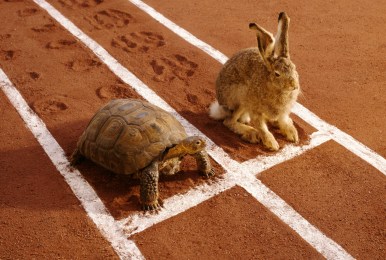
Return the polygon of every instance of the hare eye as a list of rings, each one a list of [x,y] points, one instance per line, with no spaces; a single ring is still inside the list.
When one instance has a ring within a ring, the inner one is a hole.
[[[280,73],[276,71],[275,70],[275,75],[276,77],[280,77]]]

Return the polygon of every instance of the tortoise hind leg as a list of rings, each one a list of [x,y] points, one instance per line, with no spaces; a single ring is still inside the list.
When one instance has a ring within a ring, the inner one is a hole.
[[[78,148],[76,148],[70,158],[70,165],[73,166],[74,166],[82,161],[84,158],[81,154]]]
[[[140,199],[142,206],[143,210],[157,210],[160,206],[158,199],[158,182],[159,176],[158,165],[159,161],[155,160],[150,165],[143,169],[140,175]]]

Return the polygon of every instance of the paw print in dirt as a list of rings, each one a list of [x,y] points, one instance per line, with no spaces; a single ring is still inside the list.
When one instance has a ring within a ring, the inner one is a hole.
[[[74,71],[79,72],[85,72],[98,67],[102,65],[102,63],[95,59],[89,58],[85,58],[87,59],[78,59],[71,61],[66,64],[67,67]]]
[[[10,61],[16,59],[19,55],[19,51],[9,50],[0,50],[0,58],[1,60]]]
[[[103,10],[96,13],[94,16],[85,18],[94,28],[100,30],[104,28],[108,29],[115,28],[121,28],[126,26],[130,23],[134,21],[134,20],[131,14],[121,11],[113,9],[106,9],[108,10]]]
[[[0,60],[9,61],[15,60],[18,56],[20,56],[21,51],[17,50],[7,49],[0,49]],[[11,42],[12,40],[12,35],[10,34],[0,34],[0,42]]]
[[[177,78],[178,79],[185,82],[187,84],[188,79],[193,76],[197,69],[198,64],[194,62],[179,54],[175,54],[172,58],[168,58],[164,57],[158,60],[153,60],[149,63],[152,66],[153,70],[156,75],[153,78],[153,80],[161,82],[170,82]]]
[[[118,84],[103,86],[101,87],[96,90],[96,95],[102,100],[108,100],[122,98],[135,98],[139,99],[141,98],[139,94],[135,91],[122,83],[116,83]]]
[[[53,24],[49,23],[51,24],[47,24],[40,26],[34,27],[31,29],[35,32],[40,33],[51,32],[55,30],[57,28],[55,24],[51,23]]]
[[[104,0],[59,0],[59,3],[63,6],[70,7],[77,6],[85,8],[90,7],[94,7],[104,2]]]
[[[157,48],[165,45],[165,41],[163,36],[159,34],[151,32],[141,31],[143,32],[133,32],[127,35],[119,36],[112,40],[112,46],[114,47],[123,49],[126,52],[133,52],[137,51],[142,52],[147,52],[151,49]]]
[[[18,12],[17,12],[19,17],[26,17],[34,15],[38,13],[39,11],[38,9],[34,8],[24,8],[26,9],[18,10]]]
[[[32,72],[28,72],[29,75],[31,79],[35,80],[35,81],[39,79],[41,76],[38,72],[30,71]]]
[[[11,38],[12,37],[11,34],[0,34],[0,40],[6,40]]]
[[[38,114],[41,115],[51,115],[59,113],[68,109],[69,107],[66,102],[66,97],[57,95],[59,96],[50,96],[39,99],[35,101],[31,104],[32,109]]]
[[[130,35],[132,38],[134,40],[144,47],[142,48],[160,47],[165,45],[165,41],[163,36],[159,34],[151,32],[143,31],[141,32],[132,32]]]
[[[62,40],[52,41],[47,43],[46,46],[47,49],[61,49],[70,48],[76,45],[77,41],[76,40],[68,39],[60,39]]]

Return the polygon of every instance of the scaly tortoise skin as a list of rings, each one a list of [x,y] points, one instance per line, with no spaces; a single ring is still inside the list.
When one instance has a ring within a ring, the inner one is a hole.
[[[179,171],[182,158],[187,154],[195,156],[200,173],[207,177],[213,176],[214,172],[211,166],[209,158],[205,150],[205,141],[201,137],[195,136],[188,137],[183,127],[172,115],[158,107],[142,100],[130,99],[117,99],[111,101],[96,113],[79,139],[77,146],[71,158],[71,164],[76,165],[83,156],[118,174],[132,174],[140,179],[140,200],[144,210],[154,210],[160,207],[158,199],[158,182],[159,174],[171,175]]]

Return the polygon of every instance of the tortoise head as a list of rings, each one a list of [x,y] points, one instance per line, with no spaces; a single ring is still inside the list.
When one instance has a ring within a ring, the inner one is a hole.
[[[186,152],[186,153],[191,155],[201,151],[206,148],[206,143],[204,139],[198,136],[191,136],[181,141],[180,146],[181,144],[181,149]]]
[[[206,145],[206,143],[204,139],[198,136],[191,136],[182,140],[180,143],[169,149],[167,151],[163,158],[165,160],[176,157],[181,157],[186,155],[187,154],[192,155],[197,153],[205,149]]]

